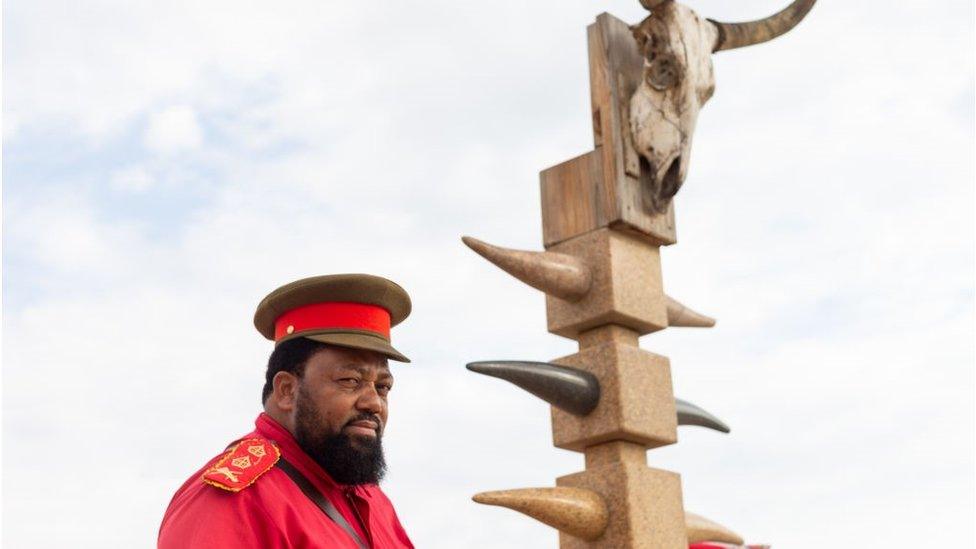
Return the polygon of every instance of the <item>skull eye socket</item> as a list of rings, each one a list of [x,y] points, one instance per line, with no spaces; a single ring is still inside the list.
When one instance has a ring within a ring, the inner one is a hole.
[[[662,91],[674,87],[680,79],[680,68],[676,60],[673,55],[665,54],[657,55],[652,59],[648,59],[649,63],[645,77],[648,85],[657,90]]]
[[[654,34],[647,34],[644,43],[642,46],[645,58],[648,63],[652,62],[658,57],[660,50],[658,37]]]

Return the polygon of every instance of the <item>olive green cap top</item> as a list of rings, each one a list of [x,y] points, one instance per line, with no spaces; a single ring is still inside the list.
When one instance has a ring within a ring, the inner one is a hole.
[[[263,336],[278,343],[299,337],[345,347],[372,350],[398,361],[409,362],[408,358],[390,345],[390,328],[402,322],[411,312],[411,302],[408,294],[401,286],[385,278],[367,274],[335,274],[304,278],[282,286],[271,292],[259,304],[254,315],[254,325]]]

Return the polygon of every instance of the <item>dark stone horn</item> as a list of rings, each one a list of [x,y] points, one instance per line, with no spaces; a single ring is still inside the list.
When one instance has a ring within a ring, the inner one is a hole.
[[[815,4],[816,0],[795,0],[792,4],[776,14],[760,20],[740,23],[725,23],[708,19],[718,30],[718,37],[713,48],[715,52],[743,47],[769,41],[789,31],[802,21]]]
[[[723,422],[703,409],[689,402],[675,398],[678,422],[678,425],[696,425],[716,430],[725,433],[730,433],[730,428]]]
[[[596,377],[587,372],[573,368],[540,362],[510,361],[480,361],[466,364],[468,370],[508,381],[514,384],[558,408],[579,416],[584,416],[596,409],[600,396],[600,386]]]

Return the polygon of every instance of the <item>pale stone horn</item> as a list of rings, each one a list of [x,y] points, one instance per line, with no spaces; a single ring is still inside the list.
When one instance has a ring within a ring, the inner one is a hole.
[[[589,291],[592,279],[590,268],[577,258],[562,253],[526,251],[498,247],[465,235],[462,240],[467,246],[516,278],[529,285],[546,293],[568,301],[578,301]]]
[[[743,539],[739,535],[725,527],[715,522],[694,513],[686,512],[685,514],[686,530],[689,543],[696,543],[709,541],[726,543],[738,546],[744,544]]]
[[[519,250],[496,246],[469,236],[465,236],[461,239],[469,248],[521,281],[545,293],[570,302],[580,301],[589,291],[592,283],[591,268],[579,258],[562,253]],[[715,319],[697,312],[668,296],[665,296],[669,326],[688,327],[711,327],[715,325]]]
[[[523,513],[568,534],[587,540],[594,540],[604,532],[609,521],[609,515],[605,501],[596,493],[582,488],[562,487],[551,487],[547,488],[530,488],[477,493],[472,499],[478,503],[506,507]]]
[[[792,4],[776,14],[760,20],[740,23],[726,23],[708,19],[718,30],[718,37],[712,51],[728,50],[756,44],[771,40],[789,31],[802,21],[817,0],[795,0]]]
[[[690,327],[711,327],[715,325],[716,321],[712,318],[697,312],[691,309],[669,296],[665,295],[668,321],[669,326]]]

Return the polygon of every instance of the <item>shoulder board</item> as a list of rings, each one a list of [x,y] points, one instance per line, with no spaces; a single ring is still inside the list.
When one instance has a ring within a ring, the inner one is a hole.
[[[203,482],[218,488],[232,492],[238,492],[249,486],[265,473],[273,467],[280,457],[280,450],[270,442],[261,438],[243,439],[231,448],[212,466],[206,470],[202,476]]]

